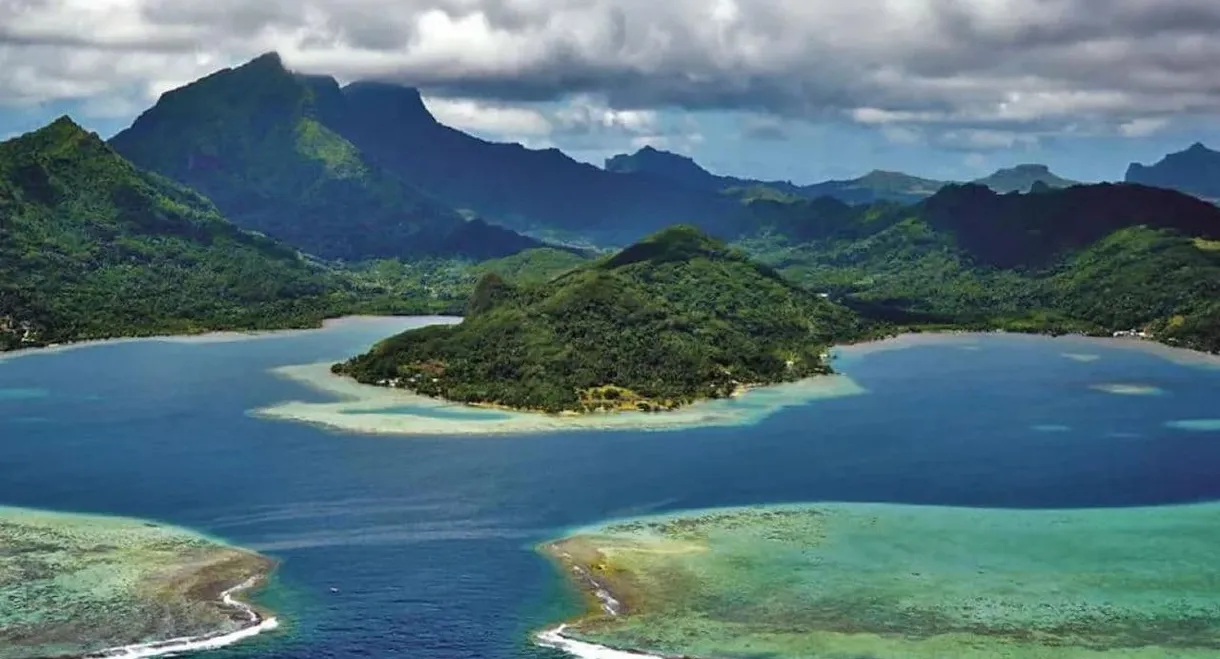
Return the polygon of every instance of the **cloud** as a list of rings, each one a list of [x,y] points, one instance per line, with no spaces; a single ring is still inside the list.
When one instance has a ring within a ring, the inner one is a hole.
[[[1220,3],[1207,0],[813,0],[225,0],[0,0],[0,104],[30,104],[51,100],[109,98],[98,107],[118,107],[120,97],[146,102],[164,89],[267,50],[279,50],[290,65],[303,71],[402,82],[424,87],[433,97],[466,99],[469,104],[445,109],[470,122],[508,122],[538,130],[537,118],[501,109],[524,102],[593,99],[616,114],[552,118],[561,123],[645,134],[649,113],[664,108],[745,110],[774,117],[841,120],[888,128],[888,135],[913,135],[914,128],[973,137],[1068,132],[1139,137],[1181,116],[1205,116],[1220,113],[1220,86],[1215,84],[1214,64],[1220,57]]]
[[[485,103],[472,99],[453,99],[425,97],[424,102],[430,113],[442,123],[472,132],[506,135],[528,136],[549,135],[553,129],[552,122],[542,113],[534,109]]]
[[[1171,122],[1169,118],[1165,117],[1145,117],[1134,119],[1124,123],[1119,126],[1119,132],[1123,135],[1129,137],[1141,137],[1154,134],[1168,127]]]

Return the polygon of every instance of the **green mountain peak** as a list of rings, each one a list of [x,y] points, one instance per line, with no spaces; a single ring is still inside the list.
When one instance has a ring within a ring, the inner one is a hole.
[[[136,164],[202,191],[237,224],[286,241],[322,258],[352,260],[420,255],[457,255],[484,258],[500,256],[538,245],[536,241],[484,223],[473,223],[367,158],[364,152],[340,133],[347,124],[348,104],[333,78],[291,74],[276,53],[268,53],[234,69],[225,69],[166,94],[128,129],[113,137],[112,146]]]
[[[767,268],[726,249],[724,244],[691,227],[681,225],[656,233],[602,263],[578,268],[541,285],[513,286],[490,274],[480,282],[469,306],[474,310],[461,324],[408,332],[382,342],[370,352],[334,368],[362,382],[392,386],[462,402],[494,404],[545,412],[614,410],[647,411],[670,409],[699,399],[726,397],[747,385],[790,381],[829,371],[824,355],[827,345],[858,336],[860,329],[852,312],[773,276]]]
[[[304,261],[294,249],[241,230],[223,218],[207,199],[164,178],[138,169],[69,118],[61,117],[46,127],[0,144],[0,323],[0,350],[62,341],[156,333],[172,333],[219,329],[313,325],[339,309],[338,280]]]
[[[712,237],[693,225],[675,225],[655,233],[623,250],[606,261],[602,267],[616,268],[640,262],[659,263],[682,261],[689,261],[696,258],[721,258],[730,257],[734,254],[724,242]]]

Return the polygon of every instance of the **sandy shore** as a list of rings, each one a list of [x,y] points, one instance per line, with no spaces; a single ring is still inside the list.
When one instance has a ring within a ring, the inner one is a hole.
[[[1009,332],[979,332],[945,331],[900,334],[894,337],[839,346],[834,349],[835,354],[850,356],[859,356],[923,346],[943,345],[974,349],[986,338],[999,336],[1008,339],[1038,341],[1050,340],[1063,344],[1065,358],[1084,363],[1092,362],[1100,359],[1099,355],[1088,352],[1089,349],[1118,349],[1138,351],[1153,355],[1180,365],[1220,369],[1220,355],[1171,346],[1151,340],[1131,338],[1092,337],[1081,335],[1069,335],[1055,336]]]
[[[325,319],[319,327],[276,330],[222,331],[193,334],[141,336],[88,340],[0,352],[0,362],[34,355],[53,354],[105,345],[148,342],[187,344],[211,344],[277,338],[338,328],[386,325],[388,335],[404,330],[396,325],[412,321],[412,327],[418,324],[453,324],[461,321],[461,317],[443,316],[346,316],[337,318]]]
[[[408,391],[360,384],[349,378],[333,375],[329,363],[274,368],[274,374],[338,398],[337,402],[323,403],[289,401],[251,412],[263,418],[310,423],[336,430],[367,434],[394,435],[506,435],[577,430],[673,430],[695,427],[751,425],[783,408],[805,404],[818,399],[861,394],[865,391],[848,377],[839,375],[818,377],[794,383],[755,388],[735,398],[701,402],[672,411],[651,413],[625,412],[577,415],[558,415],[500,410],[469,406],[421,396]]]

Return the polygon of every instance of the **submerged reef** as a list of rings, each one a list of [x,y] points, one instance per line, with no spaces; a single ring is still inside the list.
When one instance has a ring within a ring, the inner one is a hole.
[[[1220,539],[1220,503],[1154,508],[1057,511],[986,510],[877,504],[826,504],[712,511],[623,521],[584,530],[542,547],[589,597],[589,611],[580,619],[540,635],[540,643],[572,649],[588,644],[655,655],[701,657],[868,657],[876,659],[1073,658],[1220,658],[1220,566],[1214,557]]]
[[[1132,396],[1155,396],[1166,393],[1161,389],[1152,385],[1113,383],[1108,383],[1091,386],[1094,390],[1117,395]]]
[[[220,543],[186,530],[133,519],[67,514],[0,507],[0,659],[24,659],[73,656],[143,656],[218,646],[274,626],[274,619],[237,599],[242,591],[257,586],[275,566],[268,558]]]

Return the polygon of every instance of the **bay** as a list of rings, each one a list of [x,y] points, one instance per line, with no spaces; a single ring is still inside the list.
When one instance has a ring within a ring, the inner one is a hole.
[[[1175,504],[1220,499],[1220,430],[1198,420],[1214,419],[1220,370],[1173,362],[1145,351],[1083,339],[994,336],[951,337],[898,350],[842,349],[835,364],[868,392],[785,409],[753,425],[664,432],[585,430],[534,435],[424,438],[343,434],[301,424],[256,418],[248,412],[285,400],[326,401],[325,395],[267,373],[274,367],[346,358],[391,333],[428,320],[388,319],[337,324],[328,329],[222,342],[143,341],[106,344],[0,361],[0,391],[23,393],[0,396],[0,505],[151,518],[192,528],[281,559],[275,584],[261,596],[285,624],[277,631],[207,657],[337,657],[500,658],[559,655],[531,643],[531,633],[578,612],[579,602],[558,573],[532,548],[571,529],[609,519],[688,509],[811,501],[878,502],[1014,508],[1068,508]]]

